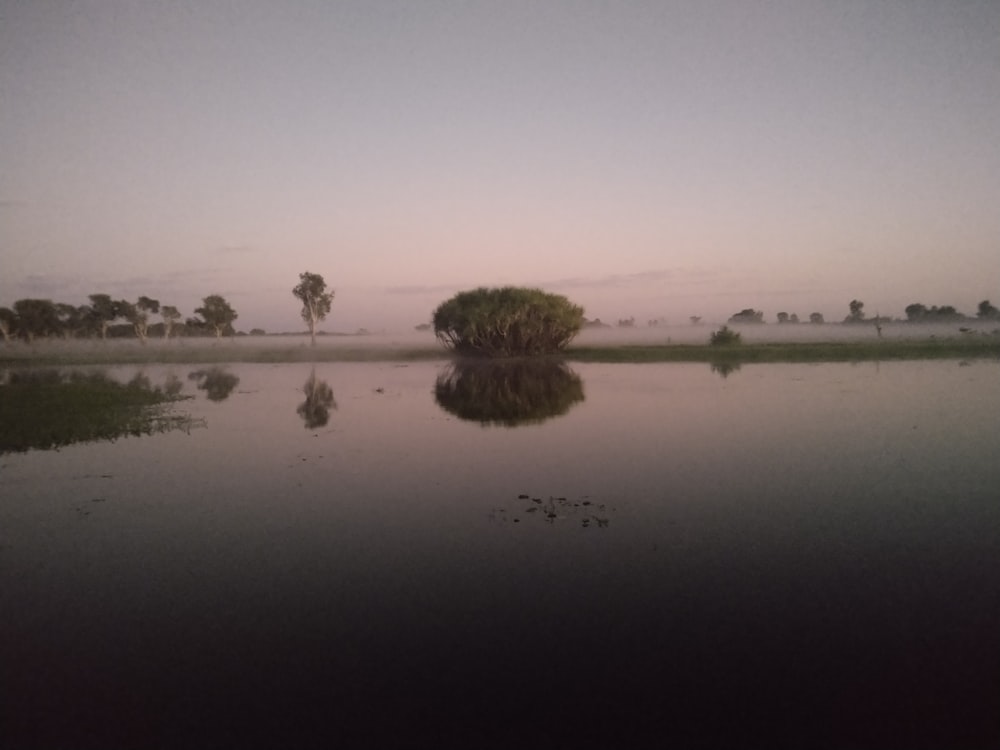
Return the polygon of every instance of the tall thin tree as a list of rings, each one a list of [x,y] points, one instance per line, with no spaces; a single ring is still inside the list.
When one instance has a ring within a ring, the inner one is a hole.
[[[330,310],[334,294],[333,290],[327,291],[327,286],[322,276],[307,271],[300,274],[300,283],[293,288],[292,292],[302,303],[301,317],[308,324],[311,337],[311,345],[316,346],[316,326],[318,322],[324,320]]]

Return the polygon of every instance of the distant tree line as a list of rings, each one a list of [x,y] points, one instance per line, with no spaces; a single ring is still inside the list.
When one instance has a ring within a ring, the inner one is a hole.
[[[236,334],[232,324],[238,317],[237,313],[222,296],[213,294],[203,298],[203,304],[193,311],[195,316],[181,322],[182,316],[176,306],[162,305],[158,300],[142,295],[134,302],[122,299],[116,300],[104,293],[89,294],[89,304],[75,305],[31,298],[18,300],[10,307],[0,307],[0,333],[6,342],[20,339],[30,343],[39,338],[98,338],[104,340],[108,338],[135,337],[144,345],[149,337],[169,338],[179,336],[227,336]]]
[[[1000,320],[1000,311],[986,299],[979,303],[976,317],[969,317],[956,310],[953,306],[927,306],[920,303],[913,303],[905,308],[906,322],[935,323],[947,323],[967,321],[979,319],[983,321]],[[894,321],[891,317],[879,315],[868,319],[864,309],[864,302],[854,298],[848,305],[849,313],[842,321],[846,324],[871,323],[881,323]],[[729,317],[728,322],[735,324],[764,324],[764,312],[747,307]],[[781,311],[776,314],[778,324],[798,324],[800,320],[798,314]],[[809,322],[813,324],[825,324],[824,316],[817,311],[809,314]],[[701,318],[691,317],[692,323],[697,323]]]

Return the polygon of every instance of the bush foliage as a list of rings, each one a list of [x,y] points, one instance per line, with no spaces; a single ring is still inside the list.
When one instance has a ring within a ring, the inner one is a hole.
[[[717,346],[734,345],[741,343],[741,334],[731,329],[724,325],[719,330],[715,331],[711,334],[710,343]]]
[[[435,333],[443,344],[459,353],[501,357],[555,353],[564,349],[581,328],[583,321],[583,309],[571,303],[566,297],[528,288],[506,287],[502,288],[481,288],[460,293],[443,303],[434,311],[432,320]]]

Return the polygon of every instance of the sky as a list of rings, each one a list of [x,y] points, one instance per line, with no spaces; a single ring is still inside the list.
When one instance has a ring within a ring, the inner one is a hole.
[[[292,289],[302,271],[322,274],[336,295],[325,330],[410,330],[455,292],[480,286],[529,285],[570,297],[592,318],[685,323],[692,314],[719,321],[744,308],[842,319],[854,298],[871,314],[903,316],[907,304],[952,305],[971,315],[983,298],[1000,305],[1000,7],[996,0],[684,0],[310,1],[0,0],[0,306],[31,296],[82,305],[98,291],[122,298],[154,297],[189,316],[207,294],[223,294],[238,312],[237,329],[303,330]]]

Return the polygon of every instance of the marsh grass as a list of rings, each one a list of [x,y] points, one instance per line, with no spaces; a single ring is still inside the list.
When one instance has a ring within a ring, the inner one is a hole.
[[[963,338],[895,341],[792,343],[758,343],[727,347],[704,345],[626,345],[614,347],[572,347],[567,350],[566,356],[569,361],[611,363],[701,362],[741,364],[759,363],[842,362],[897,360],[950,359],[1000,359],[1000,337],[969,337]]]
[[[99,372],[62,373],[56,369],[14,371],[0,387],[0,453],[57,448],[75,443],[117,439],[121,437],[147,435],[200,426],[186,415],[171,413],[169,405],[180,398],[152,385],[142,376],[124,384],[116,381]]]
[[[271,340],[204,342],[156,342],[144,347],[129,341],[105,345],[100,342],[39,342],[31,346],[18,343],[0,347],[0,365],[13,367],[79,365],[276,363],[296,363],[446,361],[455,357],[434,340],[350,340],[312,347],[287,342],[282,336]],[[712,346],[707,343],[647,343],[603,342],[591,344],[571,344],[558,357],[568,361],[610,363],[707,362],[751,363],[876,361],[881,360],[960,359],[1000,358],[1000,335],[983,333],[972,335],[893,339],[761,342],[747,342],[731,347]]]

